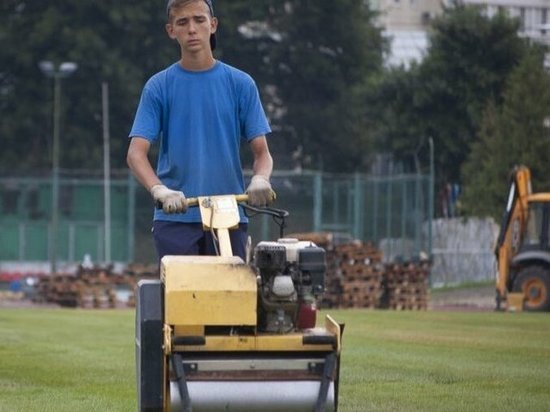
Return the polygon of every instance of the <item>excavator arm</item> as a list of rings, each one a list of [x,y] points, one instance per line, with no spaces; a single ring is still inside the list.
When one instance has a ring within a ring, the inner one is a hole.
[[[500,230],[495,249],[497,264],[497,276],[496,280],[497,302],[497,308],[502,300],[505,299],[507,293],[510,273],[510,263],[513,258],[518,252],[528,215],[528,196],[532,194],[531,177],[530,169],[525,166],[516,166],[512,171],[510,177],[510,188],[505,210],[502,218]]]

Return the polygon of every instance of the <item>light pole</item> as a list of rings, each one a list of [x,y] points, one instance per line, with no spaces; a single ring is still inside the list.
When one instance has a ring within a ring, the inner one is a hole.
[[[39,66],[40,70],[48,77],[54,79],[53,127],[52,167],[52,201],[51,224],[51,236],[49,252],[50,257],[51,273],[54,274],[57,269],[57,244],[59,212],[58,213],[59,201],[59,155],[60,133],[61,88],[61,79],[70,76],[78,67],[76,63],[72,62],[64,62],[58,65],[50,61],[40,61]]]

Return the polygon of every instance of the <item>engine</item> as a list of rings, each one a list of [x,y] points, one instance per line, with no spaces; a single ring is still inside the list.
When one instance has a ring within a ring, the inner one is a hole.
[[[288,333],[293,331],[315,327],[317,306],[316,301],[324,291],[325,286],[326,258],[325,250],[308,241],[301,241],[291,238],[283,238],[275,242],[260,241],[254,250],[254,260],[253,264],[258,273],[258,327],[259,331],[274,333]]]

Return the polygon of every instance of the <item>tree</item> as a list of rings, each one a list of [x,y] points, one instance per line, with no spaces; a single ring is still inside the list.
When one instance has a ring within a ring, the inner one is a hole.
[[[378,101],[377,106],[386,106],[383,113],[384,122],[378,126],[379,147],[389,148],[402,160],[408,160],[401,157],[417,151],[419,147],[425,147],[421,154],[425,160],[428,153],[427,146],[422,144],[429,136],[434,139],[436,151],[436,173],[442,181],[460,182],[460,167],[468,155],[470,146],[476,138],[484,108],[488,100],[493,99],[497,105],[501,103],[503,87],[507,77],[521,59],[528,47],[527,43],[517,35],[518,22],[501,13],[489,18],[477,7],[458,4],[444,10],[444,14],[435,20],[430,38],[430,45],[424,60],[407,72],[390,73],[380,84],[380,92],[374,96]]]
[[[363,1],[345,0],[326,2],[317,2],[309,0],[286,1],[283,10],[274,8],[279,13],[271,16],[271,26],[281,37],[272,43],[268,56],[267,70],[277,98],[280,116],[272,119],[279,136],[287,143],[287,152],[301,146],[305,157],[312,157],[316,167],[320,162],[325,170],[338,171],[351,171],[360,169],[368,154],[368,135],[366,119],[364,115],[364,89],[368,78],[380,71],[382,63],[383,40],[379,29],[373,25],[374,14]],[[281,2],[272,1],[274,5]]]
[[[0,51],[0,109],[3,120],[0,124],[0,134],[3,144],[0,168],[11,173],[48,168],[50,164],[53,81],[45,77],[37,67],[40,60],[50,60],[55,62],[74,61],[80,66],[75,74],[62,82],[63,122],[61,168],[85,168],[100,169],[102,156],[101,137],[101,81],[109,81],[111,94],[112,163],[114,167],[123,167],[127,136],[141,87],[147,77],[177,57],[177,49],[166,40],[164,31],[165,15],[163,8],[153,2],[136,3],[129,0],[121,0],[117,2],[71,1],[66,0],[29,3],[13,0],[7,0],[1,4],[0,35],[3,45]]]
[[[533,51],[524,58],[521,63],[511,74],[503,97],[504,101],[500,109],[493,104],[488,105],[483,118],[479,140],[472,145],[471,153],[463,168],[463,179],[466,183],[462,199],[465,211],[470,214],[500,218],[508,192],[507,188],[509,173],[515,165],[523,164],[531,168],[534,189],[538,191],[550,191],[550,165],[547,160],[550,149],[550,74],[543,70],[543,52]]]
[[[370,129],[378,152],[389,154],[398,163],[399,167],[407,171],[418,171],[420,160],[419,156],[426,150],[424,137],[425,132],[422,128],[422,123],[419,118],[421,109],[417,97],[418,91],[421,87],[418,71],[418,66],[413,64],[408,70],[403,67],[395,68],[389,68],[368,91],[366,109]]]
[[[0,167],[4,174],[49,169],[51,164],[53,82],[41,73],[38,67],[39,60],[74,61],[80,66],[76,73],[62,82],[63,106],[61,168],[100,169],[102,162],[101,132],[101,81],[110,83],[111,161],[113,168],[124,168],[128,133],[143,84],[153,74],[179,58],[178,46],[166,38],[164,3],[123,0],[113,2],[46,0],[32,4],[15,0],[6,0],[0,4],[0,111],[2,118],[0,127],[3,149],[0,153]],[[217,57],[250,73],[258,84],[276,135],[271,140],[278,167],[284,167],[288,152],[302,144],[306,156],[324,158],[327,168],[349,170],[355,169],[363,157],[362,148],[366,138],[361,99],[365,79],[381,65],[381,34],[372,24],[373,15],[364,3],[351,0],[332,2],[257,0],[233,0],[216,3],[215,10],[220,19]]]

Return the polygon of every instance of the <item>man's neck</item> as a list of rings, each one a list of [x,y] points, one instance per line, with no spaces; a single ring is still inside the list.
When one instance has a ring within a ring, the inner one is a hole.
[[[213,67],[216,61],[211,53],[205,54],[201,53],[195,55],[191,54],[183,55],[182,56],[179,63],[185,69],[191,71],[204,71],[209,69]]]

